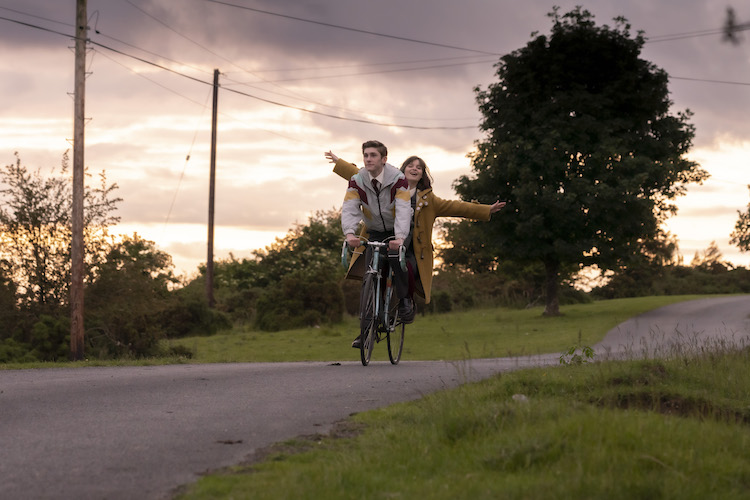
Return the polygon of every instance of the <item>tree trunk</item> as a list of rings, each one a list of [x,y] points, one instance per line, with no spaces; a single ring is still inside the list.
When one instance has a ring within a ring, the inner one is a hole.
[[[559,262],[556,260],[545,260],[546,281],[545,285],[546,305],[543,315],[546,316],[560,316],[559,305],[559,296],[558,292],[559,288],[558,284],[559,272]]]

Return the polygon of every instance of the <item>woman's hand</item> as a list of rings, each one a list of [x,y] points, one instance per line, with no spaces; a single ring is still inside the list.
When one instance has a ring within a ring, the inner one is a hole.
[[[506,202],[497,200],[490,208],[490,213],[492,214],[497,212],[503,208],[506,204]]]
[[[340,158],[334,154],[330,151],[324,153],[325,157],[328,158],[331,163],[336,163],[336,161]]]

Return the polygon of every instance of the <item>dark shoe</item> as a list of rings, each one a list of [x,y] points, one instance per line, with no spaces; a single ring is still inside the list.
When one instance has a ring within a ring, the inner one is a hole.
[[[362,344],[361,340],[361,336],[359,336],[352,342],[351,347],[356,349],[360,349]]]
[[[405,298],[400,301],[398,312],[399,318],[403,324],[408,324],[413,323],[415,316],[415,307],[413,302],[411,299]]]

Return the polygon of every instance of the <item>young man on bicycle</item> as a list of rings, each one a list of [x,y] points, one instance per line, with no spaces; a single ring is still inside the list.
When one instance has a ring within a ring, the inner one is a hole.
[[[387,147],[378,141],[368,141],[362,144],[364,166],[349,182],[342,208],[342,228],[348,244],[355,249],[362,243],[356,233],[361,221],[366,225],[369,241],[383,241],[390,237],[395,237],[389,241],[389,261],[394,274],[394,285],[399,299],[399,315],[404,323],[411,323],[414,318],[414,308],[413,301],[409,295],[409,278],[408,271],[403,271],[399,265],[397,251],[409,234],[412,214],[408,184],[402,172],[397,168],[387,163]],[[372,254],[368,246],[363,264],[368,263]],[[351,347],[360,348],[360,341],[359,335]]]

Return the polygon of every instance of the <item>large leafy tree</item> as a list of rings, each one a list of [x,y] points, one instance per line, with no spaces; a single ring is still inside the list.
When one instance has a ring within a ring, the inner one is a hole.
[[[624,18],[616,18],[614,27],[595,25],[591,13],[578,7],[562,16],[556,8],[550,15],[553,23],[550,35],[536,35],[526,46],[502,57],[497,66],[498,81],[484,90],[477,88],[477,101],[483,116],[480,129],[487,134],[472,155],[472,176],[459,177],[454,186],[461,197],[489,203],[499,198],[510,200],[509,207],[494,216],[492,223],[473,226],[473,237],[500,259],[543,263],[545,270],[546,315],[559,315],[558,285],[562,273],[572,265],[597,265],[603,269],[615,269],[640,251],[641,245],[655,238],[664,219],[677,211],[673,200],[685,192],[687,183],[704,181],[708,174],[686,157],[695,134],[687,111],[671,115],[667,73],[639,56],[645,40],[640,32],[633,37]]]

